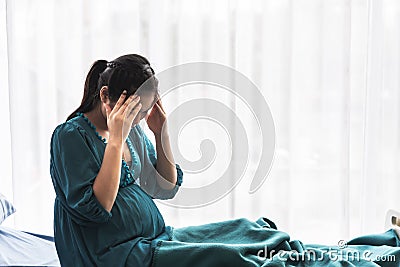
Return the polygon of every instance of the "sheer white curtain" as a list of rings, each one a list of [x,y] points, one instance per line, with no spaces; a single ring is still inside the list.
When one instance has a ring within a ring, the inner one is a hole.
[[[385,211],[390,208],[400,209],[398,198],[400,145],[400,2],[393,0],[311,0],[227,1],[65,1],[3,1],[1,5],[0,51],[2,135],[0,191],[13,198],[18,211],[8,223],[20,229],[52,234],[53,204],[54,195],[49,174],[49,144],[51,133],[80,103],[85,75],[95,59],[112,59],[122,54],[138,53],[148,57],[157,72],[181,63],[200,61],[209,61],[233,67],[254,81],[268,102],[275,121],[277,145],[274,163],[266,183],[254,194],[249,194],[248,189],[253,173],[249,170],[234,191],[218,202],[198,209],[177,209],[157,202],[168,225],[183,226],[241,217],[252,219],[264,216],[274,220],[280,229],[305,242],[334,244],[341,239],[347,239],[360,234],[383,231]],[[181,152],[189,157],[201,157],[197,150],[201,140],[212,134],[198,126],[197,133],[181,141]],[[192,90],[178,90],[174,98],[164,102],[167,112],[183,101],[190,94],[198,94]],[[184,174],[185,185],[198,185],[213,178],[213,172],[200,176]],[[256,147],[257,132],[249,127],[246,132],[250,141],[250,148]],[[214,176],[226,167],[221,164],[214,167]],[[214,98],[209,87],[199,93]],[[228,157],[221,152],[217,157]],[[228,96],[227,105],[233,100]]]
[[[6,15],[5,2],[1,0],[0,5],[0,62],[1,60],[0,69],[0,99],[2,99],[2,103],[0,106],[0,114],[2,114],[2,129],[1,134],[2,146],[0,154],[0,165],[2,173],[0,180],[0,192],[5,195],[10,199],[12,199],[13,193],[12,186],[12,182],[11,151],[11,142],[10,123],[9,102],[8,81],[7,46],[7,42],[6,19]],[[11,217],[6,223],[13,223],[13,219]]]

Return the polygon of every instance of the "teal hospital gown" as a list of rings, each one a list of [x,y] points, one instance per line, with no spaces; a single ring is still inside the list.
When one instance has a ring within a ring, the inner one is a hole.
[[[101,139],[88,119],[82,114],[56,127],[52,135],[50,152],[51,156],[50,165],[50,171],[56,195],[54,206],[54,234],[57,251],[62,266],[74,267],[85,266],[150,266],[152,258],[152,251],[159,240],[168,239],[172,228],[165,226],[163,218],[152,198],[163,199],[173,198],[182,182],[183,174],[178,164],[176,164],[178,179],[176,186],[171,190],[166,190],[158,186],[154,174],[156,163],[156,153],[153,146],[139,125],[133,126],[128,138],[131,152],[132,166],[126,166],[125,162],[121,169],[121,183],[111,212],[106,211],[94,196],[92,186],[101,166],[106,144]]]

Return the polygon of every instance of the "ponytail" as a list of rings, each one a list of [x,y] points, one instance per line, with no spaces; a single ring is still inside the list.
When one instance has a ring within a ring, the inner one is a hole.
[[[85,81],[83,98],[81,103],[79,107],[72,113],[68,116],[67,121],[75,117],[77,112],[81,112],[83,113],[92,110],[95,106],[99,97],[98,87],[103,84],[99,84],[100,80],[100,75],[107,67],[107,60],[97,60],[91,67]]]

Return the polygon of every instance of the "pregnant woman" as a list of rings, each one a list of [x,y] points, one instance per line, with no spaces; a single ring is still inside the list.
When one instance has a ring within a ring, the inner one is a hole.
[[[165,199],[172,198],[176,193],[182,181],[182,172],[179,166],[173,162],[166,124],[166,116],[158,96],[157,83],[154,77],[139,94],[134,94],[142,83],[152,77],[154,73],[147,59],[138,55],[127,55],[118,58],[111,62],[100,60],[94,63],[86,79],[83,99],[79,108],[70,115],[66,122],[58,126],[54,131],[51,142],[51,175],[56,194],[54,209],[54,230],[57,252],[63,266],[149,266],[155,241],[166,237],[168,233],[161,215],[152,198]],[[154,134],[156,142],[156,150],[137,122],[146,117],[150,129]]]
[[[255,221],[238,219],[181,228],[174,228],[166,225],[153,199],[169,199],[174,197],[182,182],[183,171],[174,161],[169,141],[166,117],[158,92],[158,83],[147,59],[141,56],[133,54],[120,57],[110,62],[99,60],[94,63],[87,76],[81,105],[68,117],[67,121],[57,126],[52,135],[50,171],[56,195],[54,207],[54,233],[57,252],[62,266],[71,267],[113,267],[128,266],[137,267],[212,267],[235,266],[240,267],[279,266],[398,266],[400,259],[400,240],[393,229],[379,235],[365,236],[351,240],[344,246],[305,245],[297,240],[291,240],[288,234],[278,230],[273,222],[262,217]],[[138,124],[144,117],[155,138],[155,148]],[[388,261],[388,256],[394,256],[394,261]]]

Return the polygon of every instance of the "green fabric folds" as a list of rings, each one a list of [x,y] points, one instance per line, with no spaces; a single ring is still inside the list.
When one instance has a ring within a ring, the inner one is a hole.
[[[168,266],[181,267],[221,267],[225,266],[246,267],[308,266],[330,266],[334,267],[345,266],[399,266],[400,258],[400,241],[394,231],[390,230],[385,233],[360,237],[349,241],[345,247],[317,245],[306,245],[297,240],[291,240],[287,233],[277,230],[275,224],[266,218],[261,218],[254,222],[243,218],[196,226],[173,229],[172,236],[169,240],[159,241],[156,245],[153,260],[153,267],[164,267]]]

